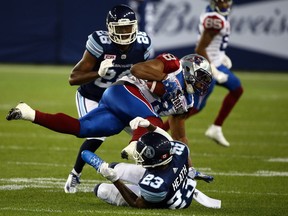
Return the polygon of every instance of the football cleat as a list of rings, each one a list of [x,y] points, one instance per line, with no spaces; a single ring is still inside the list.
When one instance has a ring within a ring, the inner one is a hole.
[[[222,132],[222,128],[221,126],[211,125],[207,130],[205,133],[205,137],[206,136],[211,139],[215,141],[219,144],[223,146],[228,147],[230,146],[230,144],[225,138]]]
[[[206,174],[204,174],[198,171],[196,171],[194,179],[197,180],[202,180],[208,183],[212,182],[214,179],[214,177],[212,176],[210,176]]]
[[[80,178],[81,174],[77,175],[72,172],[69,175],[65,185],[64,188],[65,193],[75,193],[77,192],[77,188],[76,188],[80,183]]]
[[[16,107],[11,109],[8,114],[7,113],[6,119],[10,121],[11,120],[17,120],[21,119],[25,120],[34,121],[35,117],[35,110],[34,110],[29,106],[26,103],[20,102]]]
[[[124,159],[128,160],[128,152],[127,154],[126,150],[122,150],[121,153],[121,158]]]
[[[81,156],[84,161],[88,164],[95,168],[98,172],[100,171],[100,167],[104,161],[102,159],[92,152],[87,150],[83,150],[85,151],[82,151]]]
[[[136,148],[136,143],[137,143],[136,141],[132,141],[132,142],[123,149],[122,149],[121,153],[121,157],[122,159],[133,160],[133,155]]]
[[[190,167],[189,170],[189,174],[188,174],[192,179],[197,180],[202,180],[208,183],[212,182],[214,179],[214,177],[200,172],[195,169],[194,167]]]
[[[9,112],[6,117],[6,119],[10,121],[11,120],[17,120],[22,118],[22,114],[20,110],[17,108],[12,108]]]

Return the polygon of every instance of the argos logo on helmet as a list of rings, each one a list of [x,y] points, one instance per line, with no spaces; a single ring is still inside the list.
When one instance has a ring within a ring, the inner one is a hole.
[[[144,153],[145,156],[150,159],[154,157],[155,155],[155,151],[153,147],[149,146],[148,145]]]

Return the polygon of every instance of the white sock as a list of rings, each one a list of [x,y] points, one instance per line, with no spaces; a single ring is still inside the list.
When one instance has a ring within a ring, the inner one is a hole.
[[[81,174],[82,173],[77,173],[74,168],[73,168],[71,172],[77,176],[79,177]]]
[[[24,120],[32,121],[32,123],[35,119],[36,111],[30,107],[30,106],[25,103],[20,103],[15,107],[18,108],[21,112],[23,121]]]

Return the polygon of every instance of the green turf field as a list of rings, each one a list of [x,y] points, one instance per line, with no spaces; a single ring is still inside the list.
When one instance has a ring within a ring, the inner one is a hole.
[[[94,185],[103,180],[91,167],[86,166],[83,173],[79,192],[75,194],[65,194],[63,188],[67,177],[73,166],[79,147],[83,140],[69,135],[58,134],[49,130],[25,121],[6,121],[5,117],[9,109],[14,106],[20,101],[24,101],[34,108],[49,112],[63,112],[77,117],[74,100],[76,87],[70,87],[68,83],[68,76],[72,66],[60,66],[0,65],[0,162],[0,215],[62,215],[148,215],[152,216],[173,215],[239,215],[244,216],[249,215],[287,215],[288,209],[288,136],[288,74],[272,72],[268,73],[256,73],[238,72],[244,87],[244,94],[234,111],[226,122],[223,128],[226,138],[231,142],[231,147],[225,148],[218,145],[204,137],[204,132],[211,123],[219,108],[225,90],[217,87],[211,96],[205,109],[199,114],[189,120],[186,125],[190,142],[191,153],[195,167],[204,172],[214,175],[215,179],[213,183],[198,182],[197,188],[211,197],[222,200],[222,208],[217,210],[203,207],[194,201],[188,209],[180,210],[141,210],[124,207],[117,207],[109,205],[97,199],[92,192]],[[108,139],[97,152],[103,158],[109,162],[120,161],[120,150],[129,142],[129,135],[122,133]]]

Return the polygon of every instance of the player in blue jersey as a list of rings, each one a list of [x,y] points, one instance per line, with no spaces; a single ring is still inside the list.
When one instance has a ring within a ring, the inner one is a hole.
[[[120,133],[129,123],[133,119],[138,116],[147,119],[155,125],[161,127],[163,123],[161,117],[176,114],[179,116],[184,115],[193,107],[193,93],[198,92],[201,94],[206,92],[212,80],[211,68],[209,62],[201,56],[193,54],[188,55],[180,59],[169,53],[164,53],[154,59],[134,64],[130,70],[133,75],[125,76],[106,89],[97,107],[78,119],[72,117],[62,113],[52,114],[41,112],[33,109],[25,103],[21,103],[14,108],[12,108],[7,116],[7,120],[15,120],[20,119],[27,120],[57,132],[75,135],[78,137],[92,137],[111,136]],[[122,151],[122,155],[132,155],[136,144],[136,140],[147,131],[144,127],[133,131],[133,135],[130,144]],[[156,81],[164,87],[165,91],[162,96],[152,92],[148,85],[148,81]],[[181,135],[185,136],[185,127],[180,127],[176,129]],[[171,121],[171,125],[176,127],[177,122]]]
[[[139,117],[137,117],[130,122],[131,129],[136,129],[140,127],[148,128],[148,132],[141,136],[137,142],[133,157],[138,165],[123,163],[111,163],[110,165],[93,153],[86,150],[82,152],[82,157],[84,161],[93,167],[104,177],[114,184],[102,183],[96,185],[94,192],[97,197],[110,204],[121,206],[129,206],[137,208],[153,208],[176,209],[188,208],[192,202],[193,198],[198,202],[206,207],[217,208],[221,208],[221,201],[208,197],[198,190],[196,188],[195,173],[189,169],[188,157],[190,156],[189,149],[186,144],[178,141],[173,141],[170,135],[160,128],[156,127],[147,120]]]
[[[97,107],[105,89],[122,77],[130,73],[130,67],[135,63],[144,61],[151,58],[152,52],[151,41],[148,35],[144,32],[138,31],[138,25],[135,13],[131,8],[125,5],[117,5],[110,10],[107,15],[106,22],[108,31],[98,30],[89,35],[86,45],[86,49],[81,60],[76,65],[73,69],[68,82],[72,85],[80,85],[76,93],[76,104],[79,116],[82,117],[93,109]],[[79,179],[85,164],[81,157],[81,151],[85,150],[96,151],[101,144],[105,139],[105,137],[88,137],[81,146],[73,168],[67,179],[64,189],[66,193],[76,193],[76,186],[80,183]]]
[[[211,84],[207,94],[205,95],[194,95],[195,105],[192,109],[190,109],[187,118],[201,111],[205,107],[207,100],[212,92],[215,85],[223,87],[229,91],[223,100],[221,108],[212,125],[206,130],[205,134],[207,137],[212,139],[221,145],[226,147],[230,146],[230,144],[223,135],[222,126],[240,98],[243,92],[243,88],[239,79],[230,69],[232,67],[232,63],[229,57],[225,54],[226,46],[227,48],[230,32],[230,25],[228,17],[232,4],[232,0],[211,0],[209,5],[204,13],[201,14],[200,18],[198,42],[196,48],[196,53],[205,57],[211,64],[212,71],[215,81]],[[164,126],[165,130],[168,130],[169,126],[167,121]],[[176,140],[179,137],[173,136]]]

